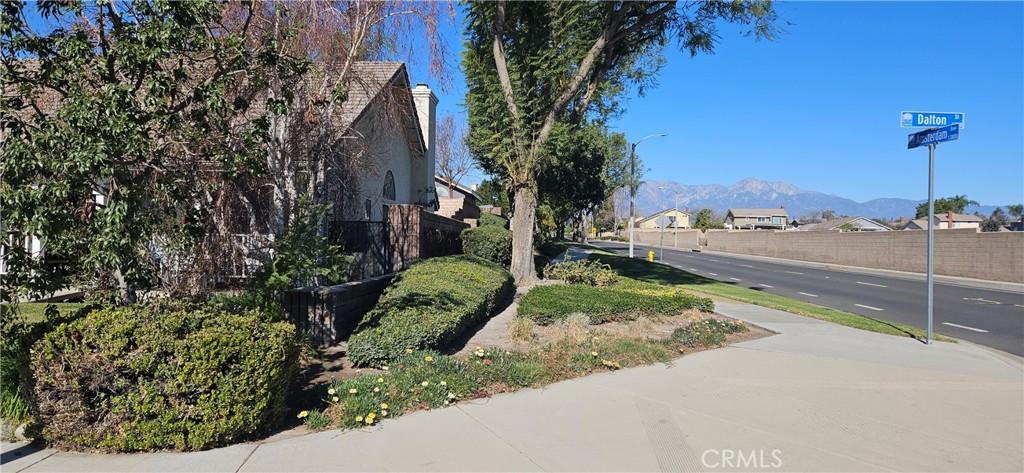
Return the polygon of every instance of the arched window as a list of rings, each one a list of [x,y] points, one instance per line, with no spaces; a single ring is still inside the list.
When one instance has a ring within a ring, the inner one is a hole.
[[[389,169],[385,176],[383,188],[383,196],[384,198],[392,201],[396,200],[396,195],[395,182],[393,173]]]
[[[365,219],[370,220],[372,217],[372,203],[370,199],[366,199],[364,205],[364,215]]]

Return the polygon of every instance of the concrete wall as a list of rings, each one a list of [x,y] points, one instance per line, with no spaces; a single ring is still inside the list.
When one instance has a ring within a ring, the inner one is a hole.
[[[666,247],[671,247],[675,246],[679,248],[692,249],[699,247],[699,239],[701,232],[697,230],[689,230],[681,229],[674,232],[672,229],[666,229],[663,233],[657,230],[649,230],[635,229],[634,239],[641,244],[648,245],[659,246],[663,243]],[[628,237],[628,233],[623,230],[622,235]]]
[[[713,231],[707,232],[705,248],[709,250],[844,265],[922,273],[926,271],[926,231],[858,232],[786,232],[764,231]],[[979,233],[971,228],[935,231],[935,274],[991,280],[1024,283],[1024,232],[1003,232]]]

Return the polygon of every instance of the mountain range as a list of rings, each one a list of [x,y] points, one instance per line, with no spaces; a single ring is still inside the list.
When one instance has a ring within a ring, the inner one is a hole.
[[[691,185],[668,181],[646,181],[639,187],[637,198],[638,214],[646,215],[675,206],[678,195],[678,208],[693,211],[704,208],[709,208],[722,215],[730,208],[763,208],[784,207],[792,219],[824,210],[832,210],[837,215],[862,216],[873,218],[895,219],[900,217],[909,218],[914,216],[916,207],[922,200],[895,198],[879,198],[861,202],[835,195],[803,189],[789,183],[777,181],[766,181],[754,178],[747,178],[730,185]],[[966,213],[978,212],[987,215],[997,206],[983,205],[966,209]],[[626,195],[618,196],[620,213],[629,208]]]

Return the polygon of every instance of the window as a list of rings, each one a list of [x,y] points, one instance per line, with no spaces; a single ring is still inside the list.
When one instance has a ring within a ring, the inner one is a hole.
[[[769,217],[757,217],[757,222],[760,223],[765,223],[769,222]]]
[[[385,176],[383,188],[383,196],[384,198],[392,201],[396,200],[396,193],[394,177],[393,173],[389,169]]]
[[[786,221],[785,217],[777,216],[776,217],[772,217],[772,223],[778,225],[783,225],[787,222]]]
[[[368,220],[372,219],[372,203],[370,199],[366,199],[364,205],[364,218]]]

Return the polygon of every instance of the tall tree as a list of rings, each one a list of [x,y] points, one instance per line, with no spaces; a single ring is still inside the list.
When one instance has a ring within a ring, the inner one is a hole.
[[[1007,206],[1007,211],[1013,220],[1018,221],[1024,217],[1024,204],[1015,204]]]
[[[713,51],[717,37],[716,24],[721,20],[753,25],[755,35],[771,37],[774,12],[769,2],[633,2],[470,2],[467,14],[467,44],[462,62],[468,83],[467,104],[470,115],[470,146],[485,171],[505,177],[514,194],[512,274],[520,284],[535,278],[532,254],[537,205],[536,177],[549,163],[545,145],[559,121],[578,123],[591,115],[604,115],[614,111],[627,83],[645,84],[658,69],[661,48],[674,33],[682,47],[694,54]]]
[[[968,199],[965,195],[954,195],[956,196],[945,198],[939,198],[934,201],[934,210],[936,215],[949,212],[958,213],[963,213],[968,206],[976,206],[980,204],[973,200]],[[916,214],[915,218],[923,218],[927,217],[928,211],[928,204],[926,202],[919,204],[916,208]]]
[[[466,144],[467,134],[465,127],[459,125],[453,115],[446,115],[438,122],[436,146],[436,168],[438,173],[447,183],[448,198],[454,197],[454,186],[461,185],[461,181],[474,167],[474,162]]]
[[[981,227],[981,231],[986,232],[997,232],[1003,229],[1008,223],[1006,214],[999,206],[993,210],[990,216],[985,219]]]

